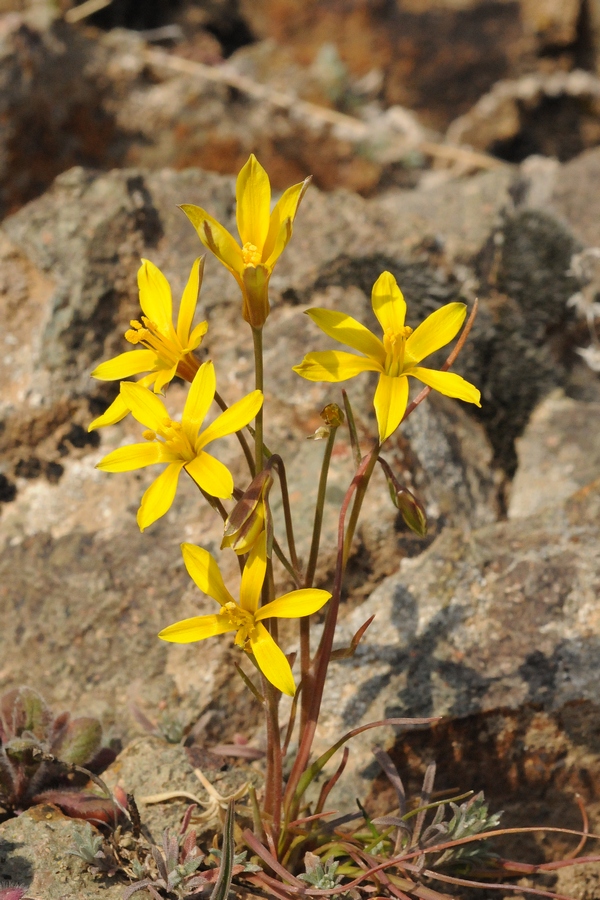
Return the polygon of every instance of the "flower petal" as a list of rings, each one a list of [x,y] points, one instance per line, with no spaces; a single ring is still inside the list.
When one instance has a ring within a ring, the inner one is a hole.
[[[263,403],[263,395],[261,391],[255,390],[244,397],[219,415],[198,437],[195,450],[200,450],[213,440],[226,436],[242,429],[256,416]]]
[[[180,207],[194,226],[202,242],[231,272],[241,274],[244,266],[241,249],[233,237],[220,223],[201,208],[193,205],[184,204]]]
[[[278,646],[263,624],[258,622],[255,629],[250,632],[250,642],[253,654],[260,669],[268,680],[283,693],[293,696],[296,690],[293,677],[289,663],[284,653]]]
[[[375,283],[372,290],[372,306],[376,316],[384,332],[388,332],[395,335],[401,334],[405,323],[406,303],[394,277],[390,272],[384,270]]]
[[[167,410],[162,400],[146,387],[132,382],[121,382],[120,391],[124,401],[137,421],[156,432],[160,432],[164,425],[164,420],[169,418]]]
[[[312,352],[307,354],[301,364],[293,367],[293,371],[308,380],[316,382],[340,382],[353,377],[362,372],[369,371],[381,371],[382,367],[371,358],[361,357],[342,351],[331,351]]]
[[[213,401],[216,388],[216,377],[213,363],[209,360],[200,366],[191,384],[182,415],[182,427],[192,446],[195,444],[199,430]]]
[[[130,377],[154,369],[158,361],[157,355],[154,351],[145,349],[127,351],[102,363],[92,371],[91,376],[100,380],[116,380]]]
[[[182,543],[181,548],[185,566],[190,576],[201,591],[214,599],[222,606],[230,602],[235,602],[225,586],[218,564],[212,555],[205,549],[196,545],[188,543]]]
[[[88,433],[98,428],[114,424],[120,421],[128,415],[130,411],[120,394],[119,394],[102,415],[93,420],[88,426]]]
[[[284,192],[271,213],[269,231],[262,252],[262,260],[265,265],[272,268],[290,240],[293,229],[293,223],[300,203],[312,179],[308,178],[302,182],[292,186]]]
[[[265,577],[267,565],[266,542],[266,532],[263,531],[261,537],[256,543],[250,553],[242,574],[240,593],[240,605],[243,609],[253,613],[257,610]]]
[[[456,373],[444,372],[421,367],[416,367],[408,373],[432,388],[445,395],[481,406],[481,393],[476,387]]]
[[[146,317],[155,324],[164,335],[172,336],[174,332],[172,321],[172,302],[171,291],[168,281],[161,271],[149,260],[142,259],[142,264],[138,272],[139,299],[141,307]]]
[[[182,620],[162,630],[157,636],[163,640],[176,643],[190,643],[235,630],[231,625],[227,617],[216,614],[217,615],[198,616]]]
[[[184,348],[188,347],[190,332],[199,296],[203,278],[204,266],[204,256],[194,260],[186,286],[183,293],[178,313],[177,326],[177,336],[181,344]]]
[[[96,468],[109,472],[126,472],[161,462],[161,445],[155,441],[141,443],[130,444],[112,451],[96,464]]]
[[[188,349],[195,350],[200,344],[208,329],[208,325],[207,321],[203,321],[194,327],[193,331],[192,331],[188,341]]]
[[[168,511],[174,500],[180,472],[184,464],[183,461],[171,462],[159,476],[155,479],[142,496],[141,504],[137,514],[137,523],[142,532]]]
[[[382,342],[373,333],[354,318],[344,313],[325,309],[315,308],[304,311],[310,317],[321,330],[334,339],[349,346],[363,354],[374,359],[383,366],[385,362],[386,353]]]
[[[444,306],[430,314],[415,330],[406,341],[405,354],[405,364],[421,362],[420,361],[447,344],[454,338],[460,329],[466,316],[467,308],[464,303],[454,302]]]
[[[225,465],[211,455],[204,451],[200,451],[199,455],[185,465],[186,470],[198,485],[211,496],[223,499],[232,499],[234,483],[231,474]]]
[[[244,319],[254,328],[261,328],[267,319],[270,309],[268,293],[268,285],[271,272],[265,265],[260,264],[256,266],[246,266],[243,273],[242,284],[243,301],[242,312]]]
[[[269,178],[266,172],[252,153],[248,160],[239,173],[236,184],[236,219],[242,245],[251,242],[261,253],[269,230],[271,193]]]
[[[375,394],[374,403],[379,432],[379,439],[380,445],[397,429],[405,413],[408,400],[408,378],[403,375],[397,377],[381,374]]]
[[[177,363],[169,368],[161,368],[156,375],[156,377],[153,389],[154,393],[160,393],[166,385],[170,383],[175,376],[177,372],[178,363]]]
[[[319,610],[332,596],[330,592],[311,588],[296,590],[285,594],[273,601],[260,608],[255,616],[256,622],[271,617],[288,618],[297,618],[309,615]]]

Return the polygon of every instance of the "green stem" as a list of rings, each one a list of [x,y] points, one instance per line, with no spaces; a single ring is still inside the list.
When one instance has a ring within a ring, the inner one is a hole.
[[[326,489],[331,458],[337,430],[337,426],[332,426],[329,431],[321,468],[315,511],[311,545],[308,564],[304,582],[306,588],[312,587],[318,559],[324,509]],[[310,642],[310,617],[306,616],[299,619],[300,639],[300,654],[301,676],[303,687],[301,702],[300,733],[304,730],[308,717],[312,693],[311,689]]]
[[[254,350],[255,372],[255,385],[256,389],[264,393],[263,354],[262,328],[252,328]],[[256,416],[254,437],[255,443],[255,468],[256,472],[260,472],[263,467],[263,408],[262,405]]]
[[[361,509],[371,477],[377,462],[379,450],[379,445],[376,446],[371,453],[368,464],[357,488],[344,539],[343,561],[344,571],[346,566]]]
[[[314,519],[311,545],[308,564],[305,579],[305,587],[312,587],[317,564],[322,526],[327,482],[330,463],[337,430],[337,426],[331,426],[327,440],[321,468]]]
[[[272,454],[267,463],[267,467],[273,466],[277,471],[279,478],[287,541],[289,550],[290,558],[295,574],[295,581],[301,581],[301,572],[297,556],[294,533],[290,499],[286,471],[282,458],[277,454]]]

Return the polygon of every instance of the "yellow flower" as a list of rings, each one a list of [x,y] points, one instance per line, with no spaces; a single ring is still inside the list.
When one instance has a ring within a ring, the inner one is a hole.
[[[263,538],[255,544],[242,574],[239,604],[225,586],[217,563],[208,551],[191,544],[182,544],[183,559],[188,572],[200,590],[217,601],[221,607],[220,612],[214,615],[198,616],[180,621],[164,629],[159,635],[162,640],[178,643],[189,643],[228,632],[236,632],[235,644],[254,656],[257,664],[268,680],[283,693],[293,696],[295,692],[294,680],[287,658],[262,623],[266,619],[273,617],[294,618],[310,615],[320,609],[331,596],[329,592],[312,588],[291,591],[260,608],[260,596],[266,572],[266,537],[263,531]]]
[[[194,261],[180,304],[176,329],[172,321],[172,300],[170,287],[166,278],[154,264],[144,259],[138,273],[139,298],[143,314],[140,322],[136,320],[130,321],[131,328],[125,334],[126,341],[144,348],[124,353],[99,365],[91,374],[99,380],[118,380],[145,372],[149,373],[138,383],[159,393],[176,375],[191,383],[200,365],[192,353],[200,344],[207,330],[207,321],[201,322],[192,331],[191,328],[203,278],[204,258]],[[119,395],[104,414],[94,420],[88,427],[88,431],[121,421],[129,412],[123,397]]]
[[[388,272],[384,272],[375,283],[372,293],[372,307],[383,330],[383,341],[355,319],[343,313],[317,308],[306,310],[308,316],[329,336],[365,355],[359,356],[341,351],[314,352],[307,354],[300,365],[293,367],[298,374],[311,381],[341,382],[367,370],[380,373],[374,403],[381,445],[396,430],[403,418],[408,402],[408,376],[412,376],[441,393],[480,406],[480,391],[457,374],[425,368],[418,365],[422,360],[450,342],[460,330],[466,314],[466,305],[456,302],[447,304],[434,312],[414,330],[405,325],[406,304],[394,277]]]
[[[182,205],[181,208],[195,227],[202,243],[216,255],[235,277],[241,289],[243,298],[242,315],[253,328],[262,328],[269,313],[268,283],[275,264],[291,237],[294,219],[303,196],[310,182],[310,178],[287,189],[270,213],[271,191],[268,175],[252,154],[238,175],[236,187],[237,207],[236,211],[237,225],[241,241],[241,247],[227,230],[204,210],[194,205]]]
[[[215,497],[231,499],[233,491],[233,479],[228,468],[203,449],[213,440],[233,433],[245,427],[255,416],[264,401],[261,391],[252,392],[219,415],[204,431],[199,431],[215,395],[216,383],[213,363],[209,361],[201,365],[191,385],[180,422],[171,420],[162,399],[139,383],[121,382],[121,392],[124,403],[135,419],[149,429],[143,433],[147,442],[121,447],[111,452],[97,464],[97,468],[110,472],[124,472],[159,463],[168,463],[167,467],[144,493],[137,516],[138,525],[142,531],[168,511],[174,498],[180,473],[183,467],[205,493]]]

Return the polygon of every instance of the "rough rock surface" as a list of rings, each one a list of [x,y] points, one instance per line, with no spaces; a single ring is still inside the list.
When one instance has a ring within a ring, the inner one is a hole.
[[[342,5],[333,5],[326,0],[268,0],[258,3],[253,0],[242,0],[242,9],[256,36],[272,38],[289,47],[295,58],[304,63],[312,62],[323,44],[331,41],[333,34],[341,58],[352,71],[362,76],[375,67],[384,71],[384,94],[388,102],[399,103],[421,111],[438,123],[445,123],[449,112],[455,110],[457,114],[467,108],[498,80],[534,68],[537,54],[548,46],[561,47],[567,59],[578,29],[580,5],[576,0],[561,3],[530,0],[500,3],[471,0],[465,4],[448,1],[410,0],[384,5],[371,5],[356,1]]]
[[[517,440],[518,469],[511,486],[508,513],[509,518],[520,518],[535,513],[544,508],[553,506],[600,476],[600,441],[597,429],[593,426],[600,414],[600,407],[598,403],[573,400],[558,392],[549,396],[536,408],[522,437]]]
[[[375,613],[375,619],[353,658],[333,664],[319,744],[322,750],[332,742],[333,736],[361,723],[393,716],[451,716],[454,720],[501,708],[518,710],[532,703],[549,712],[557,712],[573,702],[597,702],[600,641],[597,595],[600,573],[600,484],[598,480],[563,503],[531,516],[493,525],[469,532],[448,528],[420,558],[403,560],[399,572],[386,579],[344,622],[337,638],[342,646],[366,619]],[[346,779],[339,793],[348,801],[369,791],[368,781],[373,775],[368,749],[389,734],[368,732],[353,741],[354,753],[353,778]]]
[[[82,861],[69,854],[75,849],[74,836],[83,833],[87,826],[82,822],[66,818],[56,807],[44,803],[0,825],[0,871],[2,878],[9,882],[27,887],[27,896],[43,898],[47,900],[92,900],[121,900],[124,884],[113,879],[103,879],[101,883],[91,878]]]

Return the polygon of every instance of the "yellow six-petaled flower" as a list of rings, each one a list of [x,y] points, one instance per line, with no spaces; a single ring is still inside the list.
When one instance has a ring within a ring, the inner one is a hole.
[[[213,363],[209,361],[201,365],[191,385],[180,423],[171,419],[162,400],[145,386],[129,382],[121,382],[121,393],[124,403],[135,419],[149,429],[143,433],[147,442],[121,447],[111,452],[98,463],[97,468],[110,472],[125,472],[159,463],[167,463],[167,467],[144,493],[137,516],[138,525],[142,531],[167,512],[173,502],[181,470],[185,469],[202,490],[213,497],[231,499],[234,485],[231,474],[224,464],[205,451],[205,447],[214,440],[241,430],[255,417],[263,402],[262,391],[253,391],[222,413],[204,430],[199,431],[215,395],[216,383]]]
[[[413,377],[443,394],[480,406],[480,391],[458,374],[426,368],[419,365],[422,360],[450,342],[460,330],[466,315],[466,304],[454,302],[444,306],[434,312],[414,330],[405,325],[406,303],[394,277],[388,272],[384,272],[375,283],[372,293],[372,307],[383,330],[383,341],[355,319],[341,312],[317,308],[306,310],[307,314],[327,335],[360,352],[362,356],[335,350],[308,353],[294,371],[309,381],[341,382],[365,371],[379,372],[379,379],[374,399],[380,445],[396,430],[403,418],[408,402],[408,376]]]
[[[91,374],[97,379],[110,381],[126,378],[145,372],[149,373],[138,383],[159,393],[176,375],[191,383],[200,365],[192,353],[200,344],[207,330],[207,322],[203,321],[192,330],[192,324],[203,278],[204,258],[199,258],[194,263],[180,303],[176,328],[172,320],[172,298],[169,283],[161,271],[150,261],[144,259],[138,273],[138,282],[140,303],[143,314],[140,321],[132,320],[130,329],[125,334],[126,341],[144,348],[126,352],[99,365]],[[129,413],[123,395],[119,394],[106,411],[89,425],[89,430],[117,423]]]
[[[274,266],[291,237],[295,216],[310,179],[288,188],[270,212],[271,188],[267,173],[252,154],[238,175],[236,187],[236,216],[241,246],[225,228],[202,208],[188,204],[180,206],[196,229],[200,239],[217,257],[235,277],[240,287],[243,299],[242,312],[244,319],[255,329],[263,327],[269,313],[268,284]]]
[[[310,588],[292,591],[260,607],[260,598],[267,567],[266,536],[263,531],[262,539],[257,542],[249,556],[242,575],[239,602],[235,600],[225,585],[216,561],[208,551],[191,544],[182,544],[182,552],[187,571],[201,591],[217,601],[221,608],[218,614],[193,617],[180,621],[164,629],[158,636],[164,640],[177,643],[189,643],[228,632],[236,632],[235,644],[253,655],[258,666],[270,682],[283,693],[294,696],[295,684],[288,660],[262,623],[268,618],[295,618],[309,615],[320,609],[332,596],[328,591]]]

